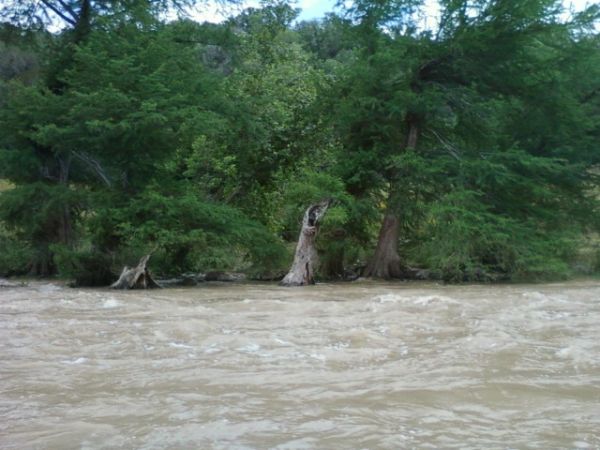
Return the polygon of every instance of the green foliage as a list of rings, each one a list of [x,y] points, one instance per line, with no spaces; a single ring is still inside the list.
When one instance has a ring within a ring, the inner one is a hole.
[[[356,44],[351,34],[351,21],[334,15],[330,15],[318,21],[302,22],[297,25],[295,29],[299,36],[303,47],[312,55],[321,60],[326,60],[341,57],[343,53],[351,50]]]
[[[598,116],[597,98],[590,107],[580,94],[597,88],[582,68],[598,73],[597,48],[592,50],[587,39],[574,39],[570,31],[574,25],[559,22],[557,2],[521,2],[517,7],[500,2],[441,2],[442,20],[438,33],[420,32],[410,24],[413,2],[366,2],[353,4],[350,11],[358,22],[355,39],[363,45],[354,59],[340,68],[331,104],[335,106],[334,124],[347,152],[338,166],[341,177],[355,196],[376,198],[382,211],[396,215],[401,222],[401,251],[413,261],[442,272],[446,279],[476,278],[475,274],[487,270],[502,272],[513,279],[565,275],[575,238],[598,223],[593,219],[599,203],[587,190],[593,181],[590,170],[597,161],[597,150],[590,140],[599,134],[589,118]],[[382,32],[380,24],[385,24],[390,32]]]
[[[600,240],[597,234],[591,233],[586,236],[577,240],[578,246],[576,253],[570,262],[572,270],[576,275],[590,276],[591,275],[600,275]]]
[[[303,170],[294,177],[284,176],[281,181],[284,190],[281,194],[279,200],[281,210],[276,214],[283,219],[279,224],[280,230],[286,232],[290,232],[295,235],[299,232],[303,214],[308,206],[326,199],[332,199],[334,203],[325,215],[323,223],[335,227],[343,227],[347,220],[347,209],[352,200],[345,192],[344,185],[340,180],[326,173],[309,170]]]
[[[0,189],[0,273],[63,274],[82,284],[106,284],[124,264],[134,264],[142,254],[153,252],[152,269],[163,274],[222,269],[277,272],[285,268],[306,207],[325,198],[333,199],[318,237],[323,277],[340,278],[346,270],[363,267],[375,246],[382,217],[389,213],[399,218],[399,251],[405,263],[431,269],[448,281],[496,279],[545,279],[566,277],[585,252],[586,267],[594,267],[595,247],[582,252],[582,241],[600,230],[598,184],[600,121],[600,41],[595,26],[599,16],[595,4],[565,23],[557,1],[442,0],[439,30],[423,30],[418,21],[423,2],[414,0],[361,0],[346,4],[344,16],[330,15],[322,21],[292,25],[298,13],[287,1],[264,1],[222,24],[197,24],[187,19],[164,24],[159,17],[167,8],[192,2],[157,1],[143,2],[89,2],[90,11],[80,9],[85,2],[58,2],[74,6],[63,19],[66,29],[54,35],[21,26],[47,23],[49,2],[9,2],[0,12],[14,24],[0,26],[0,178],[10,181],[10,189]]]
[[[3,251],[0,251],[0,276],[24,275],[29,269],[29,264],[33,256],[33,253],[29,243],[20,240],[16,237],[14,232],[8,230],[0,223],[0,247]]]
[[[46,275],[55,273],[56,269],[53,257],[52,245],[61,241],[66,242],[65,235],[71,233],[72,222],[65,221],[66,211],[79,208],[82,197],[81,193],[61,185],[50,185],[39,182],[23,185],[19,185],[0,194],[0,223],[10,230],[15,239],[10,242],[9,248],[16,253],[14,271],[23,272],[23,258],[17,255],[29,255],[29,263],[32,274]]]
[[[570,274],[567,262],[573,254],[576,242],[572,233],[563,230],[543,231],[537,228],[535,222],[531,220],[520,222],[512,218],[491,213],[489,208],[483,201],[483,196],[472,191],[454,191],[431,205],[422,231],[423,241],[413,249],[415,259],[438,273],[444,280],[453,282],[495,280],[493,279],[536,280],[563,278]]]
[[[160,185],[151,185],[122,208],[103,208],[96,217],[90,218],[89,226],[95,238],[93,243],[102,248],[108,247],[110,241],[117,241],[123,255],[121,259],[134,259],[142,254],[155,252],[151,264],[160,274],[177,274],[187,271],[199,271],[247,268],[251,266],[253,270],[271,270],[280,266],[285,255],[282,244],[260,224],[248,218],[238,210],[228,206],[212,202],[202,197],[193,187],[186,183],[167,192]]]
[[[120,268],[116,266],[114,259],[111,255],[94,249],[88,245],[75,249],[62,245],[56,244],[52,246],[52,250],[57,267],[57,271],[60,277],[73,280],[73,286],[106,286],[114,282],[119,272]]]
[[[237,170],[235,183],[241,184],[245,190],[269,188],[279,170],[289,170],[308,157],[314,158],[319,156],[319,148],[313,144],[321,137],[322,131],[316,128],[317,120],[311,116],[312,106],[316,100],[317,89],[320,73],[311,67],[308,55],[294,42],[285,42],[285,35],[277,35],[269,44],[269,53],[265,54],[262,48],[264,44],[258,38],[250,37],[243,41],[241,51],[244,56],[244,63],[226,82],[227,96],[235,101],[235,110],[228,111],[234,132],[233,138],[228,146],[228,151],[236,160]]]

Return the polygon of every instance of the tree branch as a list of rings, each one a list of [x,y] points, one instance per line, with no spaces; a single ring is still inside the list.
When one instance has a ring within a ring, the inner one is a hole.
[[[60,5],[68,12],[73,19],[74,20],[76,20],[77,16],[78,16],[72,8],[63,0],[57,0]]]
[[[66,15],[58,8],[54,5],[48,0],[41,0],[41,2],[45,5],[61,18],[66,22],[73,26],[77,25],[76,24],[76,20]]]
[[[110,179],[101,165],[97,160],[85,153],[77,152],[73,151],[73,155],[77,157],[95,172],[98,177],[105,183],[107,187],[111,187],[112,183]]]
[[[460,154],[459,154],[457,149],[451,144],[445,140],[434,130],[430,128],[428,130],[433,136],[437,138],[437,139],[451,156],[452,156],[456,159],[459,160],[461,159]]]

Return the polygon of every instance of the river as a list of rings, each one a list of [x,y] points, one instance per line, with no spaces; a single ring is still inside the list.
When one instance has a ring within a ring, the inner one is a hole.
[[[600,448],[600,283],[591,281],[537,285],[466,285],[356,283],[319,285],[303,288],[281,288],[272,284],[206,284],[193,288],[122,292],[68,288],[46,283],[32,283],[29,287],[0,290],[0,449],[382,449],[423,448],[503,449]]]

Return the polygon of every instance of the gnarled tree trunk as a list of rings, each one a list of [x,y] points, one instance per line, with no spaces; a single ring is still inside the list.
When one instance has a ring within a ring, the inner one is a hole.
[[[315,242],[320,220],[328,209],[330,202],[331,201],[327,200],[310,206],[305,212],[292,266],[290,270],[280,283],[283,286],[298,286],[314,284],[314,274],[317,266],[318,258]]]
[[[136,268],[129,268],[125,266],[118,280],[109,287],[117,289],[136,289],[159,288],[161,287],[152,278],[147,268],[147,263],[151,255],[149,254],[141,258],[141,259]]]

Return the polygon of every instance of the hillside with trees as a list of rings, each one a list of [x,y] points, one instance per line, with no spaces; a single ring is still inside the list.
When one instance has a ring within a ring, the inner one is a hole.
[[[260,8],[247,8],[220,24],[196,23],[183,13],[195,1],[131,1],[52,0],[11,2],[0,8],[0,221],[0,275],[64,276],[84,285],[109,285],[124,267],[151,253],[150,268],[162,276],[221,270],[239,270],[259,279],[276,278],[288,270],[306,207],[328,199],[317,242],[320,257],[319,280],[359,276],[382,278],[433,278],[447,281],[546,280],[600,272],[600,188],[600,7],[593,5],[578,14],[566,15],[560,0],[440,0],[440,21],[435,28],[422,27],[423,3],[417,0],[357,0],[320,20],[298,23],[295,6],[282,1],[265,1]],[[164,19],[180,12],[178,20]]]

